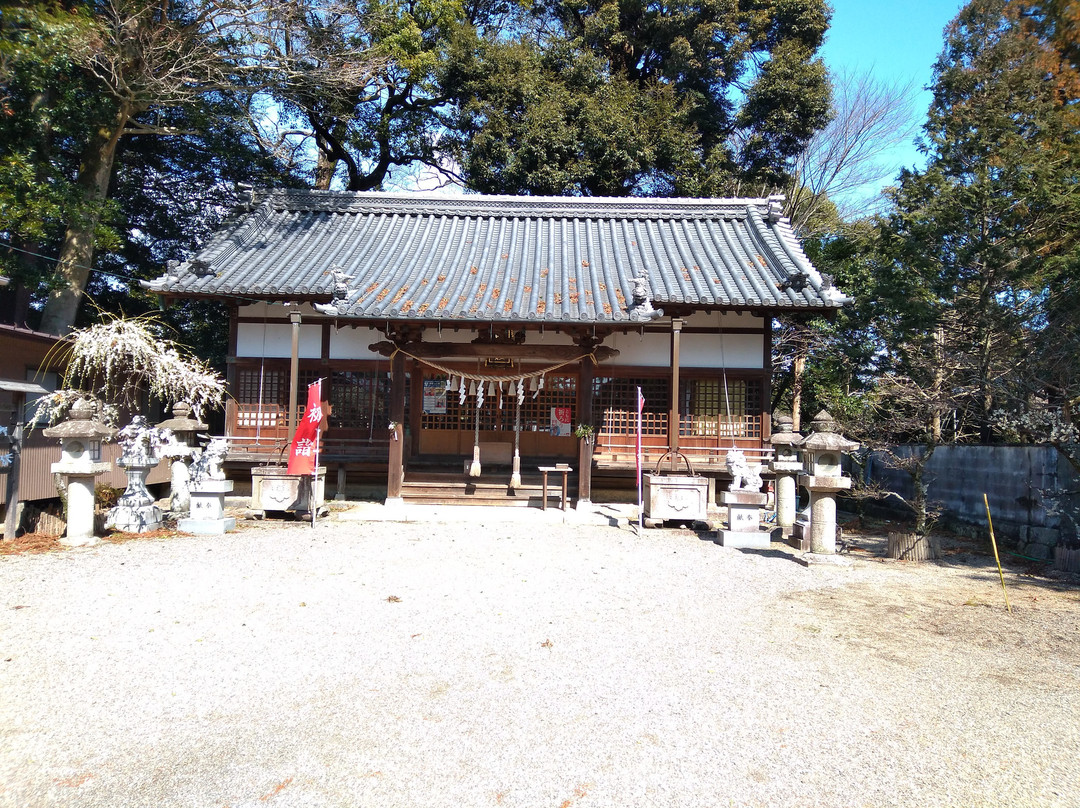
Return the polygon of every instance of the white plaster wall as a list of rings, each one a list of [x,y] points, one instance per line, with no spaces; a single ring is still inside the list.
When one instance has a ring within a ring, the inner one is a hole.
[[[287,322],[275,323],[239,323],[237,327],[237,357],[291,358],[291,324]],[[322,338],[321,340],[322,327],[318,324],[310,325],[300,324],[299,357],[306,359],[321,359]]]
[[[620,354],[604,364],[613,366],[632,365],[651,367],[670,367],[670,334],[644,334],[631,332],[613,334],[606,339],[603,344],[619,350]]]
[[[685,334],[681,335],[680,350],[680,363],[682,367],[716,367],[761,369],[763,364],[764,340],[763,335],[753,334]]]
[[[684,332],[681,337],[681,363],[683,367],[718,367],[762,369],[764,336],[760,334],[692,334]],[[291,325],[287,322],[291,308],[278,304],[256,303],[239,307],[238,314],[244,318],[267,318],[267,323],[242,323],[238,325],[237,357],[289,358],[291,354]],[[609,364],[666,367],[670,365],[670,334],[633,332],[612,334],[603,344],[619,349],[620,355]],[[368,345],[384,340],[386,336],[377,328],[344,327],[330,330],[330,359],[360,360],[385,358],[368,350]],[[688,328],[761,328],[764,318],[745,313],[697,313],[683,320]],[[306,321],[301,325],[300,358],[321,359],[321,322],[312,322],[308,317],[316,314],[307,304],[298,308]],[[477,333],[470,328],[444,327],[440,330],[434,327],[425,330],[423,341],[464,344],[472,342]],[[573,338],[549,328],[542,334],[529,330],[527,337],[527,345],[573,345]]]
[[[385,341],[386,337],[381,331],[371,328],[357,328],[345,327],[336,329],[331,326],[330,337],[330,359],[386,359],[367,348],[372,344]]]
[[[237,306],[238,316],[244,318],[251,318],[256,317],[274,319],[283,319],[287,320],[289,309],[279,304],[271,304],[263,302],[249,304]]]
[[[695,367],[710,368],[717,367],[761,369],[763,361],[764,336],[756,334],[692,334],[682,333],[680,340],[680,366],[688,368]],[[618,365],[634,365],[650,367],[670,367],[671,334],[641,334],[632,332],[627,334],[616,333],[603,343],[619,350],[621,354],[605,364]]]

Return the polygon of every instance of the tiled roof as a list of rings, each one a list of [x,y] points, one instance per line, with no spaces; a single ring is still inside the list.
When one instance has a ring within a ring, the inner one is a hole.
[[[305,299],[331,302],[339,317],[401,320],[615,322],[630,320],[635,277],[645,274],[655,306],[682,304],[694,308],[835,309],[848,300],[810,265],[775,199],[667,199],[476,196],[450,197],[428,195],[274,190],[256,197],[249,209],[226,225],[201,252],[146,286],[162,294],[255,300]],[[335,273],[346,278],[347,293],[334,296]]]

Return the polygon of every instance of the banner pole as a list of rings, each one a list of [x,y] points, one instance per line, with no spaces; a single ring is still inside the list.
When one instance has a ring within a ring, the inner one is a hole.
[[[326,418],[321,406],[322,399],[321,386],[324,377],[320,377],[313,384],[318,385],[317,394],[318,405],[320,409],[321,418],[316,430],[314,458],[314,464],[312,472],[311,495],[312,517],[312,528],[315,529],[318,506],[317,501],[317,492],[320,446],[322,432],[321,428],[322,424],[322,418]]]
[[[639,511],[639,517],[638,521],[639,535],[643,527],[643,514],[642,459],[642,415],[644,403],[644,399],[640,385],[637,388],[637,418],[636,441],[636,476]]]

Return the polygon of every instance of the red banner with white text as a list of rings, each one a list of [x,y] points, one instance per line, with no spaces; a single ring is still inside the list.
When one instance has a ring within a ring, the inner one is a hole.
[[[287,472],[291,474],[312,475],[314,471],[318,452],[319,430],[324,417],[321,405],[321,379],[308,386],[307,400],[304,415],[297,428],[292,441]]]

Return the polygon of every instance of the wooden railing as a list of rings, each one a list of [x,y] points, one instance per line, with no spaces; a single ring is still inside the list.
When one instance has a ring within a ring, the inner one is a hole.
[[[226,434],[224,438],[228,443],[230,460],[268,463],[287,462],[290,435],[286,408],[276,405],[243,404],[229,400],[226,411]],[[387,462],[389,438],[357,437],[347,432],[337,435],[333,429],[322,437],[320,456],[328,462],[350,463]],[[303,413],[303,408],[298,407],[298,421]]]
[[[680,420],[679,450],[690,459],[694,467],[724,468],[728,451],[735,449],[741,450],[749,463],[767,464],[771,459],[774,451],[761,440],[762,420],[761,415],[731,416],[707,416],[681,415]],[[593,456],[599,466],[624,467],[636,465],[637,413],[622,411],[607,411],[596,439]],[[668,450],[667,413],[642,413],[642,439],[643,467],[651,469]]]
[[[288,409],[275,404],[247,404],[229,400],[226,407],[226,433],[229,439],[254,451],[272,451],[274,447],[290,439],[288,416]],[[297,407],[297,423],[303,412],[303,407]]]

